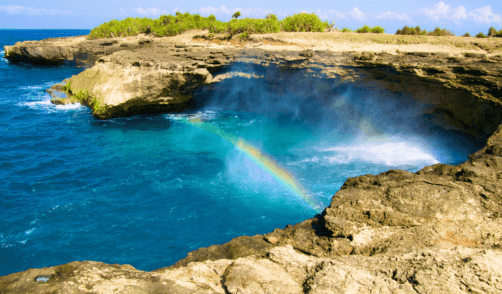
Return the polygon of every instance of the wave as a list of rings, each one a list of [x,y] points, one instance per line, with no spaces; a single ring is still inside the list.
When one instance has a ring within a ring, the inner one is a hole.
[[[44,90],[49,88],[55,84],[61,82],[59,81],[49,81],[51,82],[47,82],[40,84],[36,85],[24,86],[20,86],[19,85],[18,90],[40,90],[44,89]]]
[[[75,104],[58,105],[55,106],[56,109],[61,110],[68,110],[81,109],[85,108],[84,106],[79,103],[73,103]]]
[[[422,147],[410,142],[363,142],[352,145],[344,146],[339,146],[321,149],[320,151],[333,153],[333,155],[323,157],[323,159],[328,161],[331,164],[343,164],[361,161],[390,166],[397,166],[421,164],[435,164],[439,162],[434,156],[422,148]]]
[[[173,120],[184,120],[188,118],[189,119],[199,119],[203,121],[209,121],[218,118],[218,113],[214,111],[198,111],[200,112],[190,113],[186,113],[166,114],[166,118]]]
[[[49,112],[61,111],[76,110],[82,110],[86,108],[82,105],[78,103],[63,105],[56,105],[52,104],[50,100],[42,100],[40,101],[36,101],[24,102],[17,104],[20,106],[24,107],[28,107],[32,109],[41,110],[45,110]]]

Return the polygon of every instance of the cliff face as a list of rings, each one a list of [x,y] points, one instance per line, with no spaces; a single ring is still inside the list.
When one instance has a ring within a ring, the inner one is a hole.
[[[96,118],[108,118],[135,114],[183,110],[188,106],[195,90],[216,87],[220,81],[236,77],[272,79],[290,91],[299,86],[309,89],[315,84],[315,90],[329,92],[333,85],[354,85],[381,91],[398,92],[403,99],[414,99],[427,106],[423,111],[432,116],[431,122],[467,133],[485,143],[483,148],[470,156],[469,161],[457,166],[438,164],[427,167],[416,173],[392,170],[376,176],[368,175],[348,179],[323,213],[312,219],[263,235],[236,238],[225,244],[196,250],[171,267],[149,272],[139,271],[128,265],[112,265],[87,261],[16,273],[0,278],[0,293],[317,293],[498,293],[502,292],[502,68],[501,57],[481,54],[458,55],[421,52],[402,54],[376,53],[342,53],[292,48],[280,51],[251,48],[207,48],[200,44],[170,44],[163,41],[151,40],[129,50],[89,53],[96,61],[95,65],[69,80],[66,87],[73,96],[65,100],[55,99],[53,103],[66,103],[77,100],[91,107]],[[12,60],[32,60],[34,50],[21,48],[41,46],[38,56],[45,56],[43,43],[23,43],[5,49],[6,56]],[[53,62],[54,50],[48,49],[46,61]],[[300,78],[288,83],[291,73]],[[79,48],[73,56],[88,52]],[[57,61],[75,58],[57,57]]]

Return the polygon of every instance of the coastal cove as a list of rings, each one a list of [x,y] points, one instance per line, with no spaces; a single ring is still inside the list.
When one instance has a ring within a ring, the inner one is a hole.
[[[0,69],[5,72],[7,86],[0,94],[5,120],[0,126],[3,138],[1,174],[6,181],[0,185],[4,220],[0,227],[1,258],[7,261],[0,274],[0,293],[52,292],[99,293],[114,290],[126,293],[182,292],[217,293],[263,292],[318,293],[357,283],[363,288],[381,287],[405,293],[478,288],[488,293],[502,290],[502,276],[494,264],[502,264],[502,101],[502,55],[498,52],[436,48],[421,52],[405,46],[396,51],[382,45],[371,50],[333,50],[327,45],[314,47],[277,36],[252,36],[248,42],[200,39],[188,34],[177,37],[156,38],[148,36],[94,40],[77,37],[11,44],[38,37],[31,34],[6,38]],[[441,269],[431,273],[431,261],[441,263]],[[72,32],[50,33],[55,37],[81,34]],[[480,279],[486,272],[495,278],[487,281]],[[352,272],[354,281],[341,278]]]

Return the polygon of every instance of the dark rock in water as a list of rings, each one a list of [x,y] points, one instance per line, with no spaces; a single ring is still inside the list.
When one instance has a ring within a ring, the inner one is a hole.
[[[203,48],[188,44],[167,44],[155,39],[139,48],[138,39],[132,39],[126,47],[113,43],[102,47],[101,41],[82,41],[68,54],[55,54],[54,41],[26,42],[6,47],[6,57],[12,60],[51,61],[75,60],[76,56],[85,56],[94,66],[71,78],[69,92],[85,91],[90,95],[80,102],[88,105],[98,119],[136,114],[184,110],[188,106],[195,90],[204,87],[213,87],[225,79],[240,78],[272,79],[278,83],[288,80],[288,71],[302,76],[294,82],[297,86],[318,91],[330,91],[333,84],[359,86],[399,93],[403,99],[412,99],[428,106],[424,111],[424,116],[431,116],[430,122],[448,129],[463,131],[484,143],[484,147],[470,156],[468,162],[455,166],[440,164],[426,167],[415,173],[395,169],[378,175],[366,175],[348,179],[323,213],[311,219],[262,235],[238,237],[225,244],[198,249],[172,266],[151,272],[140,271],[128,265],[113,265],[90,261],[78,262],[42,269],[32,269],[0,278],[0,293],[350,293],[502,293],[502,70],[501,59],[492,56],[489,63],[476,53],[453,56],[423,52],[401,55],[374,52],[356,53],[336,53],[296,49],[277,51],[248,48]],[[271,76],[229,70],[237,63],[261,73],[282,73]],[[52,100],[56,104],[71,103],[73,97]],[[70,48],[74,38],[57,48]],[[64,86],[58,84],[52,91],[62,91]]]

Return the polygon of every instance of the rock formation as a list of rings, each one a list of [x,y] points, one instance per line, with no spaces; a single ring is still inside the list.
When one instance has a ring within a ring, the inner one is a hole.
[[[108,118],[143,113],[178,111],[186,108],[197,89],[215,87],[222,80],[236,77],[259,78],[288,79],[288,73],[300,73],[302,86],[309,87],[314,79],[317,91],[329,90],[332,84],[358,84],[380,91],[393,91],[429,106],[423,110],[434,115],[433,122],[466,132],[484,143],[484,147],[470,156],[468,161],[457,166],[437,164],[413,173],[394,169],[376,176],[367,175],[349,179],[333,197],[330,206],[314,218],[262,235],[238,237],[225,244],[198,249],[171,267],[145,272],[128,265],[111,265],[92,261],[76,262],[48,268],[35,269],[0,277],[0,293],[472,293],[502,293],[502,59],[500,55],[415,52],[405,54],[338,52],[290,49],[281,51],[252,48],[210,48],[203,44],[173,44],[155,39],[143,41],[108,41],[111,45],[102,45],[103,41],[70,41],[66,44],[61,40],[58,48],[50,41],[20,43],[5,49],[6,58],[16,61],[50,62],[59,64],[69,61],[83,64],[95,61],[94,65],[53,90],[67,91],[70,98],[55,99],[54,104],[77,100],[91,107],[96,118]],[[104,46],[110,49],[98,51],[96,46]]]

